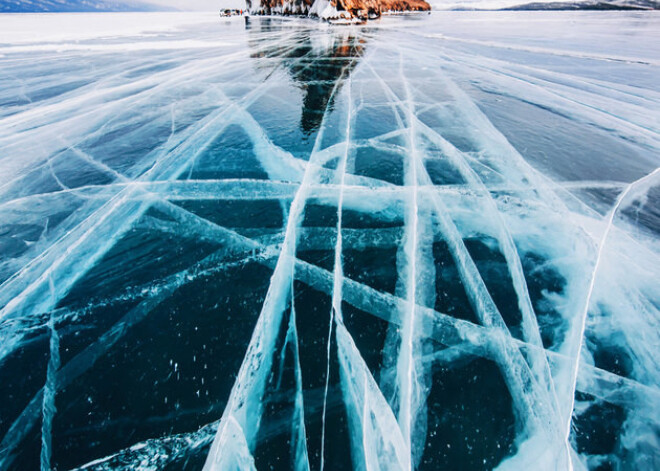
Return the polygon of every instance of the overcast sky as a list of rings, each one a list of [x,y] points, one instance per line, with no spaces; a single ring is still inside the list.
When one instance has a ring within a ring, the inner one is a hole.
[[[224,8],[245,8],[245,0],[143,0],[149,3],[175,8],[181,10],[211,11],[215,11]]]
[[[149,3],[174,8],[180,10],[211,11],[217,11],[224,8],[245,8],[245,0],[142,0]],[[538,2],[559,1],[557,0],[428,0],[434,9],[439,10],[451,8],[460,6],[464,7],[483,8],[498,8],[531,2],[532,1]]]

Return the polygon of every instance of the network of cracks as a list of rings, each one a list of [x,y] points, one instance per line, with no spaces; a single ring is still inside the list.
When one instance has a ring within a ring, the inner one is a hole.
[[[370,469],[644,469],[658,467],[658,308],[658,170],[628,178],[558,181],[531,164],[474,98],[493,95],[482,80],[472,89],[455,77],[481,70],[502,95],[504,64],[459,50],[451,58],[394,29],[320,29],[313,22],[262,20],[235,34],[238,46],[215,51],[171,51],[129,58],[81,53],[30,65],[40,72],[3,98],[2,162],[22,156],[0,188],[0,398],[0,467],[4,469]],[[601,132],[616,128],[622,145],[658,152],[658,130],[615,121],[627,110],[624,88],[591,81],[581,104],[569,95],[578,88],[569,76],[518,68],[517,107],[535,105],[536,113],[580,117]],[[555,97],[525,93],[542,79]],[[9,59],[4,69],[19,76],[24,63]],[[600,110],[587,100],[606,97]]]

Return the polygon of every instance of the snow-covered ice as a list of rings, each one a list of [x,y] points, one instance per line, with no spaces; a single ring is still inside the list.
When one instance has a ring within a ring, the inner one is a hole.
[[[207,469],[383,469],[659,469],[660,460],[660,118],[660,15],[647,12],[441,12],[428,15],[385,18],[364,26],[333,27],[315,20],[284,18],[217,19],[216,15],[155,13],[0,16],[0,469]]]

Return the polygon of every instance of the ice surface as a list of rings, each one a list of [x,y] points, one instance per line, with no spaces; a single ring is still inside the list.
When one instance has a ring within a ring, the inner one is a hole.
[[[660,18],[652,13],[594,12],[442,12],[337,28],[311,20],[273,18],[221,19],[205,14],[156,14],[0,16],[0,469],[361,469],[654,469],[660,467],[660,371],[657,360],[660,337],[660,169]]]

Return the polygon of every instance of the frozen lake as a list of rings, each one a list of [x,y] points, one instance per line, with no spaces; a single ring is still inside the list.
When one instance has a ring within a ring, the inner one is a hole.
[[[179,13],[0,15],[0,469],[311,470],[660,469],[660,16],[655,12],[437,12],[430,15],[385,18],[362,27],[332,27],[312,20],[284,18],[219,19],[215,14]]]

